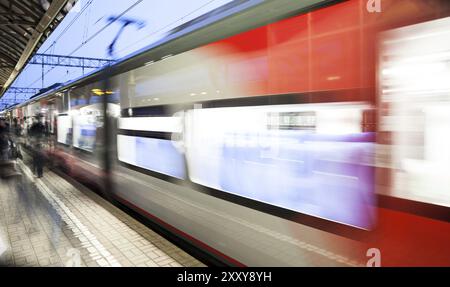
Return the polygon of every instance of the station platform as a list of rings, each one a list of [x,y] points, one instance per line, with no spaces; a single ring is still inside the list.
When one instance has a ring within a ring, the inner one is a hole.
[[[205,265],[135,219],[90,190],[73,184],[59,175],[46,169],[42,178],[35,178],[27,164],[19,160],[16,167],[23,174],[11,180],[0,180],[0,266],[23,267],[200,267]]]

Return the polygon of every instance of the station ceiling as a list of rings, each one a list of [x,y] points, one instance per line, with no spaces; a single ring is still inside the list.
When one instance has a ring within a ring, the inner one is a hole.
[[[75,4],[76,0],[0,0],[0,99],[25,66],[28,61],[40,47],[48,37],[61,22],[70,10]]]

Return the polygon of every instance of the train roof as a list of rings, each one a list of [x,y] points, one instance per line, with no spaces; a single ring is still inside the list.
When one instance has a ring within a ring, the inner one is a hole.
[[[156,62],[169,56],[178,54],[207,44],[216,41],[286,18],[311,11],[311,10],[330,5],[341,1],[333,0],[307,0],[303,1],[281,0],[236,0],[224,5],[190,21],[168,32],[167,36],[160,40],[119,60],[115,64],[91,72],[81,77],[65,83],[14,107],[10,107],[5,110],[11,110],[45,98],[74,87],[99,81],[107,77],[111,77],[141,67],[150,62]]]

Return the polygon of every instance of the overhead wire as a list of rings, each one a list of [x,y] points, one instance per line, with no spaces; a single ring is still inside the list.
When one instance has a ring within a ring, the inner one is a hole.
[[[66,56],[71,56],[85,45],[92,40],[107,28],[135,7],[144,0],[139,0],[135,2],[115,18],[114,21],[108,23],[87,39],[84,41],[76,48],[70,53]],[[43,79],[41,75],[40,77],[30,84],[29,87],[33,86],[35,84],[39,81]],[[51,67],[45,74],[44,72],[44,77],[49,73],[57,67]]]
[[[211,0],[206,3],[202,5],[194,10],[172,22],[162,27],[157,29],[157,30],[152,32],[149,34],[147,34],[143,37],[137,41],[129,45],[118,51],[118,53],[122,52],[131,47],[141,42],[146,39],[150,36],[154,35],[165,30],[165,29],[170,27],[180,21],[191,15],[209,5],[212,3],[218,1],[216,0]]]
[[[54,52],[56,44],[65,34],[75,23],[83,14],[86,10],[93,2],[95,0],[88,0],[84,6],[80,9],[80,11],[74,18],[53,41],[51,45],[44,51],[42,52],[43,54],[47,53],[50,49]],[[32,86],[42,78],[41,76],[40,78],[35,81],[31,84],[28,86]],[[23,74],[30,66],[28,65],[22,73]],[[49,71],[48,71],[43,75],[47,75]]]
[[[121,18],[127,13],[134,8],[144,0],[139,0],[135,2],[116,17],[115,16],[114,20],[108,23],[84,41],[71,52],[67,56],[71,56],[78,51],[88,43],[91,41],[104,31],[110,26]],[[187,17],[188,17],[195,13],[214,2],[218,0],[210,0],[204,4],[188,13],[187,14],[149,34],[137,41],[120,50],[119,53],[127,49],[132,46],[133,46],[142,41],[150,36],[161,32]],[[82,9],[80,13],[84,12],[93,1],[94,0],[90,0]],[[28,86],[30,87],[32,86],[42,79],[42,75]],[[44,77],[45,76],[57,67],[51,67],[48,71],[44,73]],[[57,39],[61,38],[63,36],[60,34]],[[73,19],[70,25],[73,25],[74,21]],[[65,29],[63,32],[65,33],[68,29]],[[79,19],[79,15],[75,18]],[[87,33],[85,33],[83,37],[84,38]],[[66,74],[62,79],[67,76]]]

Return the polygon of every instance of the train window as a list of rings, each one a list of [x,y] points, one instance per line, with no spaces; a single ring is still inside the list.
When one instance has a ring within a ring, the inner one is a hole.
[[[118,159],[123,163],[176,178],[181,179],[185,179],[185,172],[183,155],[177,148],[175,144],[170,140],[162,139],[151,137],[119,134],[117,138],[118,150]]]
[[[101,104],[96,104],[92,105],[83,107],[78,110],[72,110],[73,126],[73,146],[86,151],[93,152],[95,148],[96,142],[98,138],[97,135],[97,129],[102,128],[103,124],[102,116],[102,108]]]
[[[182,150],[175,139],[182,131],[181,117],[137,117],[135,118],[120,118],[118,123],[119,133],[117,137],[117,145],[118,159],[123,163],[180,179],[185,179],[186,174]]]
[[[371,224],[371,201],[373,197],[373,168],[368,155],[373,154],[373,139],[361,131],[362,105],[290,105],[285,106],[232,107],[228,108],[209,108],[192,110],[187,112],[185,143],[186,147],[186,156],[190,181],[214,189],[291,210],[363,228],[369,228]]]
[[[66,115],[60,115],[59,117],[58,115],[57,136],[57,141],[62,144],[69,145],[69,147],[72,143],[72,120],[70,116]]]

